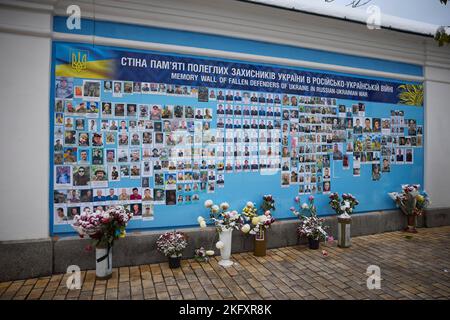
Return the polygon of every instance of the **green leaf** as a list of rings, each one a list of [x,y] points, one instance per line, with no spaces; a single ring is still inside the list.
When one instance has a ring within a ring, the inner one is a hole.
[[[398,95],[399,101],[401,104],[417,106],[422,106],[423,104],[423,86],[421,85],[405,84],[399,86],[399,91],[400,91]]]
[[[445,28],[446,27],[440,26],[442,27],[438,28],[436,32],[434,37],[435,41],[437,41],[439,46],[441,47],[445,44],[449,44],[450,42],[450,35],[446,33]]]

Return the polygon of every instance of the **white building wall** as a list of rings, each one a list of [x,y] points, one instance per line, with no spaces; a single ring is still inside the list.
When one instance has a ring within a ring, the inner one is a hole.
[[[7,25],[12,33],[0,29],[0,45],[0,178],[0,241],[44,238],[49,237],[48,185],[49,159],[49,88],[51,43],[50,36],[51,16],[40,11],[35,14],[25,11],[0,7],[3,26]],[[21,28],[20,33],[14,32],[17,28]],[[39,30],[39,36],[32,35]],[[47,37],[42,35],[47,31]]]
[[[425,75],[427,80],[425,83],[425,103],[426,107],[425,114],[425,182],[425,186],[431,197],[431,207],[436,208],[445,208],[450,207],[450,113],[450,69],[437,68],[431,67],[425,67]]]

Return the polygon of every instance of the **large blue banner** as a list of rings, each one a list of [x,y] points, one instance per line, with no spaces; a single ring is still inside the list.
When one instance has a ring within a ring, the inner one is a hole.
[[[422,105],[422,99],[411,99],[411,96],[423,96],[422,84],[407,84],[397,81],[365,78],[333,73],[317,72],[305,69],[276,67],[262,64],[253,64],[202,58],[119,50],[115,50],[84,45],[71,46],[60,45],[56,55],[57,64],[56,75],[61,76],[83,75],[87,78],[107,78],[121,80],[162,83],[170,83],[176,85],[211,87],[247,91],[258,91],[343,99],[413,105]],[[78,71],[74,72],[74,66],[78,66]]]

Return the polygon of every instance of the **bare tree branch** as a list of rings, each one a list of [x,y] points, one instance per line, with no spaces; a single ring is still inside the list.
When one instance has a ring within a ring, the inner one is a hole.
[[[345,6],[351,6],[352,8],[356,8],[361,7],[371,2],[373,0],[354,0],[352,1]],[[330,3],[336,1],[334,0],[323,0],[327,3]],[[445,2],[448,0],[440,0]]]

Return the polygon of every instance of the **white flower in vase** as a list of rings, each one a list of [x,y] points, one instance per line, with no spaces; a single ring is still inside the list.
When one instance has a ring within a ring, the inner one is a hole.
[[[220,208],[223,210],[227,210],[229,208],[229,204],[226,202],[224,202],[220,204]]]
[[[261,215],[257,218],[259,218],[259,223],[264,224],[268,219],[266,215]]]
[[[206,200],[204,204],[205,208],[211,208],[213,205],[213,201],[211,200]]]
[[[248,233],[250,230],[251,229],[249,224],[245,224],[241,229],[242,232],[244,233]]]
[[[216,248],[218,249],[222,249],[224,247],[224,243],[222,241],[218,241],[216,244]]]

